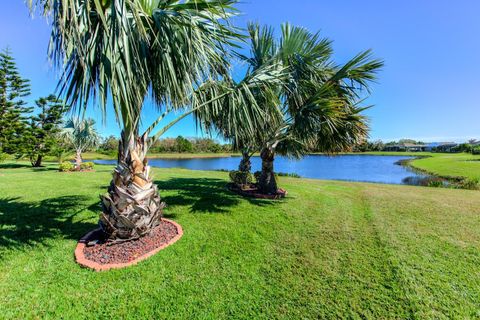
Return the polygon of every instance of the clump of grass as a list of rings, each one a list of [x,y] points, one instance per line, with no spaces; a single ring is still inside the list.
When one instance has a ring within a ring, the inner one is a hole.
[[[439,188],[446,187],[446,186],[443,180],[439,179],[432,179],[434,180],[430,180],[427,185],[428,187],[432,187]]]
[[[469,178],[462,180],[459,184],[459,188],[471,190],[479,190],[480,188],[480,180],[477,178]]]

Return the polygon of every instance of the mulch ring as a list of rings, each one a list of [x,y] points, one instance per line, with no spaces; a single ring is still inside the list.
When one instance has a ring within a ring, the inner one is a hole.
[[[90,232],[81,239],[78,243],[75,252],[76,262],[83,266],[97,271],[102,271],[114,268],[122,268],[136,264],[140,261],[146,259],[160,251],[162,249],[174,243],[183,235],[183,231],[180,225],[168,219],[162,219],[160,225],[153,229],[151,233],[139,239],[135,240],[118,243],[111,243],[105,242],[104,232],[100,229],[96,229]]]
[[[261,199],[269,199],[274,200],[284,198],[288,193],[286,190],[279,188],[275,194],[264,194],[260,192],[255,184],[246,185],[242,187],[239,186],[233,183],[228,183],[227,187],[229,190],[245,197],[249,197]]]

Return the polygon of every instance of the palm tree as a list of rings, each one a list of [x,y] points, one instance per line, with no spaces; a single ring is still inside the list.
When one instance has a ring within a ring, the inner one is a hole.
[[[342,66],[335,65],[332,60],[331,40],[320,38],[318,33],[311,33],[305,29],[286,24],[282,25],[282,32],[279,41],[274,36],[274,30],[269,27],[260,28],[258,24],[250,24],[248,28],[250,44],[250,55],[236,54],[248,67],[247,76],[259,69],[268,67],[278,70],[283,74],[282,81],[275,86],[258,85],[253,92],[257,104],[261,106],[265,114],[255,124],[257,129],[253,136],[243,131],[238,136],[224,128],[224,119],[220,117],[216,119],[216,125],[227,138],[235,137],[237,141],[236,146],[241,150],[243,156],[238,170],[250,171],[250,158],[254,152],[259,152],[262,160],[262,168],[258,183],[260,191],[267,194],[276,194],[278,189],[273,166],[276,154],[299,158],[313,148],[327,152],[338,152],[348,148],[367,135],[368,128],[365,117],[361,113],[365,108],[358,106],[362,90],[369,92],[369,82],[375,79],[375,74],[383,64],[381,61],[372,59],[369,51],[363,52]]]
[[[96,146],[100,143],[100,137],[98,133],[95,128],[95,121],[92,119],[81,119],[77,117],[71,117],[67,122],[61,132],[61,136],[67,141],[74,147],[75,151],[76,170],[80,170],[82,162],[82,153],[87,149]]]
[[[30,0],[31,7],[39,8],[47,15],[52,16],[52,32],[50,44],[50,57],[64,71],[58,88],[73,108],[84,108],[94,99],[99,102],[100,109],[105,116],[107,100],[111,98],[117,120],[122,129],[119,146],[118,161],[108,193],[102,196],[103,212],[100,218],[101,225],[112,241],[123,241],[140,237],[148,233],[159,224],[163,206],[156,186],[152,181],[146,156],[149,146],[174,124],[189,114],[202,108],[208,101],[192,100],[197,89],[207,83],[229,78],[227,49],[235,44],[240,35],[229,23],[229,19],[236,11],[233,6],[237,0],[36,0]],[[219,96],[211,96],[211,100],[227,98],[239,102],[238,106],[255,106],[255,102],[245,103],[252,96],[247,92],[254,81],[264,81],[254,74],[249,82],[243,82],[222,92]],[[146,98],[165,112],[141,133],[141,115]],[[153,134],[155,129],[166,115],[175,110],[185,111],[182,115]],[[217,114],[223,111],[214,109]]]

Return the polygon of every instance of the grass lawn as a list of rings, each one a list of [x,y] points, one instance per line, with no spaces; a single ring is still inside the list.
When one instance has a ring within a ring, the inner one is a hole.
[[[409,164],[415,168],[443,177],[456,179],[461,178],[480,179],[480,155],[474,155],[466,153],[441,153],[419,152],[369,152],[364,154],[383,155],[399,155],[418,156],[423,158],[412,160]]]
[[[414,167],[439,175],[445,177],[450,177],[455,178],[460,177],[464,177],[472,179],[480,179],[480,156],[463,153],[461,154],[437,154],[433,157],[429,157],[412,161],[411,165]]]
[[[164,215],[183,225],[185,234],[178,242],[136,266],[100,273],[80,268],[74,261],[73,254],[77,239],[96,226],[98,214],[98,195],[104,192],[109,182],[111,166],[97,166],[97,172],[59,174],[54,166],[36,170],[17,164],[3,164],[0,170],[0,318],[133,318],[271,318],[454,318],[479,318],[480,312],[480,197],[477,191],[281,178],[281,185],[290,191],[288,198],[279,202],[243,199],[224,189],[227,175],[221,172],[192,171],[180,169],[155,169],[155,174],[163,199],[169,204]]]

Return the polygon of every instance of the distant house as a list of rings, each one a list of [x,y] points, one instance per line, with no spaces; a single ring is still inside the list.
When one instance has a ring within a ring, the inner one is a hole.
[[[401,151],[416,152],[425,151],[426,145],[422,144],[403,143],[401,144],[391,145],[387,145],[384,150],[387,151]]]
[[[451,152],[453,148],[457,146],[458,144],[454,142],[434,142],[426,144],[425,149],[425,151],[430,151],[428,152],[434,151],[447,152]]]
[[[409,152],[430,152],[434,151],[443,152],[453,152],[455,147],[459,145],[454,142],[430,142],[432,143],[418,144],[408,143],[404,143],[392,145],[386,145],[383,151],[387,151],[402,152],[400,151]],[[480,145],[480,142],[477,144]]]

